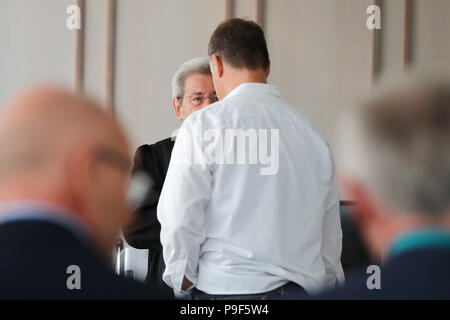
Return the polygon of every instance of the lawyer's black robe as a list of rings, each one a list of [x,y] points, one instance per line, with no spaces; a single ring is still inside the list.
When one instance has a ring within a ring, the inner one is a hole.
[[[157,206],[167,172],[174,143],[170,137],[151,145],[143,145],[138,148],[135,154],[133,172],[143,171],[151,178],[152,184],[150,189],[143,203],[134,214],[136,215],[135,221],[131,227],[124,231],[124,236],[127,242],[132,246],[139,249],[149,249],[148,273],[146,281],[152,286],[170,290],[170,288],[162,281],[162,277],[165,267],[162,254],[162,246],[160,240],[160,234],[161,226],[157,218]]]

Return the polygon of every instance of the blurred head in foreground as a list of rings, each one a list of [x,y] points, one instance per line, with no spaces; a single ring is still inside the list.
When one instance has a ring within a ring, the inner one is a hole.
[[[60,89],[52,87],[38,87],[25,92],[10,102],[0,115],[0,145],[4,146],[0,156],[0,205],[11,202],[38,201],[67,208],[74,218],[81,222],[92,236],[98,247],[108,254],[117,238],[121,226],[126,222],[128,210],[125,200],[130,166],[128,143],[122,131],[114,119],[93,102]]]
[[[343,184],[350,196],[359,202],[359,209],[356,214],[356,219],[374,258],[379,258],[388,251],[394,238],[400,234],[422,228],[449,228],[450,198],[450,83],[441,79],[414,78],[410,76],[401,81],[401,85],[381,87],[375,90],[375,94],[347,116],[343,124],[339,157],[341,161],[341,176]]]

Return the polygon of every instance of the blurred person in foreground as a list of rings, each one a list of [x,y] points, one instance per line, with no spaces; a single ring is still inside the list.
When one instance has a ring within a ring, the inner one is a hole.
[[[133,173],[144,172],[151,180],[151,186],[144,200],[134,213],[135,221],[124,232],[124,236],[128,244],[136,248],[149,250],[148,267],[146,282],[153,286],[172,291],[163,281],[162,277],[165,267],[162,252],[162,246],[160,240],[160,233],[161,227],[156,212],[160,194],[163,186],[169,164],[174,143],[175,137],[170,137],[150,145],[146,144],[139,147],[135,153]],[[208,57],[197,57],[189,60],[182,64],[173,77],[171,82],[172,92],[172,104],[176,114],[180,121],[184,121],[190,114],[218,100],[215,91],[209,64]]]
[[[350,196],[359,203],[354,216],[374,259],[381,262],[381,270],[377,276],[375,269],[366,270],[362,275],[348,276],[346,286],[318,297],[328,299],[450,299],[450,82],[433,79],[419,81],[410,76],[399,85],[392,87],[388,85],[381,87],[376,94],[348,116],[343,124],[344,131],[340,153],[342,172],[342,180]]]
[[[117,122],[99,106],[84,98],[50,86],[42,86],[28,90],[11,101],[0,114],[0,145],[7,146],[0,154],[0,299],[149,299],[168,298],[157,291],[117,276],[111,267],[113,247],[122,226],[129,218],[129,208],[126,200],[130,166],[128,143]]]
[[[208,49],[215,90],[220,100],[192,114],[184,121],[176,140],[165,183],[162,190],[157,213],[161,226],[161,239],[166,267],[163,280],[172,288],[177,296],[198,299],[289,299],[295,295],[309,293],[324,287],[332,287],[344,278],[340,261],[342,241],[339,213],[339,198],[332,156],[327,143],[299,111],[284,101],[275,87],[267,83],[270,67],[269,55],[263,31],[255,22],[242,19],[229,19],[219,25],[211,36]]]

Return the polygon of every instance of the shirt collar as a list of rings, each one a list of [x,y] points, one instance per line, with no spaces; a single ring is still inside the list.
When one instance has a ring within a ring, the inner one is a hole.
[[[12,222],[21,221],[42,221],[52,223],[60,226],[68,230],[76,236],[83,242],[87,240],[89,227],[79,219],[73,211],[65,207],[44,201],[36,200],[22,200],[20,201],[11,201],[0,204],[0,225]]]
[[[264,83],[255,83],[247,82],[249,83],[245,83],[241,84],[228,93],[222,100],[224,100],[240,94],[252,94],[259,93],[272,94],[277,96],[280,97],[280,94],[276,87],[270,84]]]
[[[450,230],[442,228],[430,228],[424,229],[417,230],[403,234],[393,240],[389,252],[389,257],[395,256],[406,251],[417,249],[445,248],[450,248]]]

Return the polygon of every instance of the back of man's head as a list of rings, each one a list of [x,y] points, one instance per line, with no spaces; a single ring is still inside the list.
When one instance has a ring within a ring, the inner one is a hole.
[[[233,18],[225,21],[220,24],[213,33],[210,39],[208,50],[215,89],[219,99],[223,98],[232,90],[241,84],[250,82],[265,83],[270,71],[270,61],[266,42],[263,31],[259,25],[252,21],[237,18]]]
[[[345,159],[350,160],[342,164],[351,166],[350,170],[388,204],[399,211],[441,215],[449,212],[450,206],[450,83],[441,80],[424,78],[419,81],[408,77],[402,84],[389,88],[382,88],[360,108],[353,114],[352,121],[347,122],[349,131]],[[348,152],[352,148],[353,152]]]
[[[208,50],[209,56],[216,55],[222,58],[224,62],[237,69],[243,68],[253,70],[261,68],[265,70],[269,67],[269,55],[263,31],[259,25],[252,21],[236,18],[223,21],[215,30],[210,39]]]
[[[0,114],[0,143],[3,147],[0,157],[0,204],[33,200],[65,207],[73,212],[75,217],[90,229],[98,245],[106,251],[118,235],[121,223],[125,222],[125,192],[129,171],[129,152],[127,140],[113,117],[92,101],[61,89],[49,86],[40,86],[24,92],[12,100]]]

